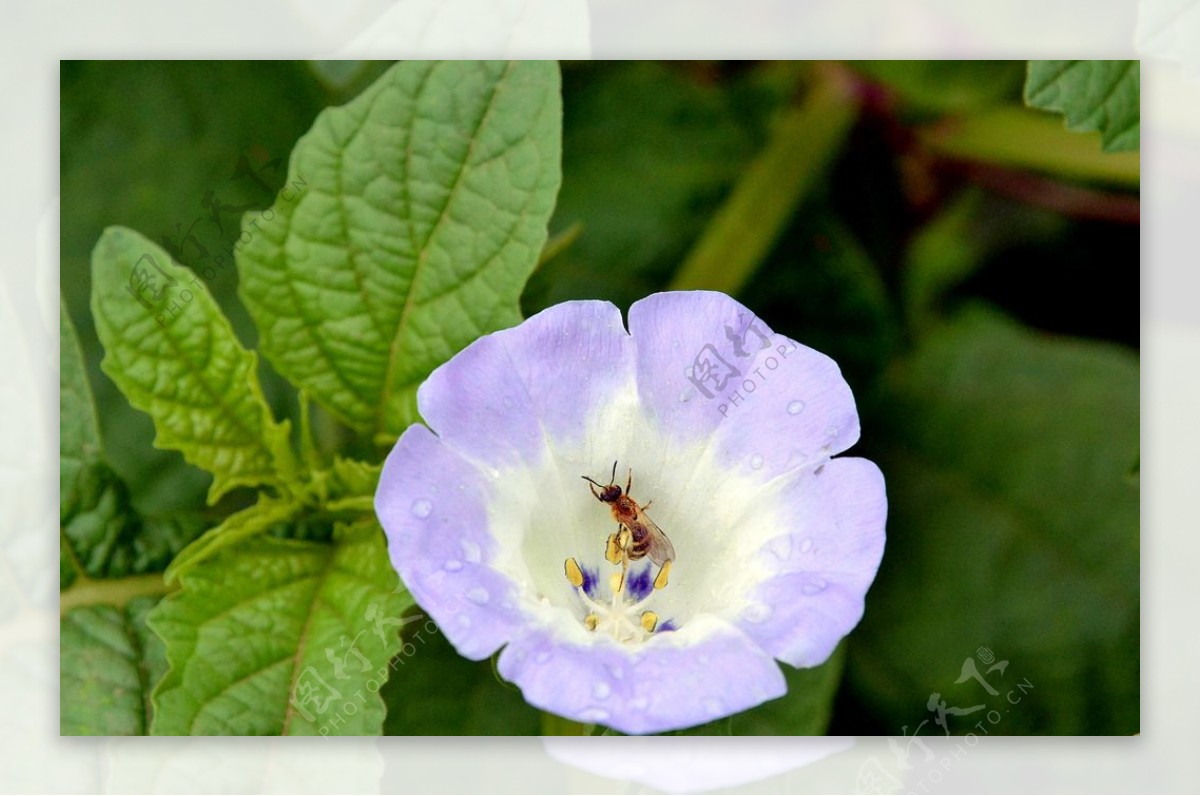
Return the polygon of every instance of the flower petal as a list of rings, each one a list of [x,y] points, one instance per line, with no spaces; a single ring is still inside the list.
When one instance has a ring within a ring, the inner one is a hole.
[[[879,568],[885,541],[886,498],[882,474],[872,462],[858,458],[840,458],[827,462],[819,472],[799,472],[783,487],[782,504],[790,508],[780,523],[793,530],[768,541],[759,553],[759,562],[777,573],[752,590],[752,604],[741,614],[738,623],[743,630],[777,658],[798,667],[811,667],[826,661],[842,638],[861,620],[865,595]]]
[[[629,311],[629,327],[637,346],[638,389],[641,399],[664,429],[681,440],[712,439],[721,467],[743,471],[764,482],[800,465],[812,466],[852,445],[859,437],[859,424],[853,397],[834,360],[772,331],[741,304],[722,293],[693,291],[654,294],[634,304]]]
[[[633,385],[633,343],[625,331],[619,310],[608,301],[573,301],[560,304],[536,314],[518,326],[481,337],[432,373],[418,391],[418,406],[423,417],[447,445],[471,459],[499,468],[538,460],[548,441],[561,445],[579,444],[589,431],[588,417]]]
[[[662,637],[634,651],[615,643],[582,647],[567,643],[543,630],[514,641],[502,651],[498,664],[500,674],[520,687],[526,700],[535,706],[578,721],[599,723],[625,733],[655,733],[689,727],[739,712],[786,693],[786,683],[776,661],[741,632],[711,617],[696,621],[691,631],[701,640],[684,647]]]
[[[474,660],[487,657],[514,635],[521,622],[515,604],[514,582],[488,565],[496,553],[496,544],[488,529],[487,507],[492,487],[486,477],[423,426],[415,425],[406,430],[386,460],[376,495],[376,511],[387,536],[389,553],[394,566],[419,605],[430,614],[459,653]]]

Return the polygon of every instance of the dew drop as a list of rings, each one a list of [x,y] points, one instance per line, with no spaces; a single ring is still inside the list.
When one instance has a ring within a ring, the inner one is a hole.
[[[607,668],[612,677],[617,680],[620,680],[624,678],[624,672],[623,668],[615,664],[608,664]]]
[[[458,616],[458,623],[461,627],[466,628],[471,625],[471,621],[469,617],[463,613]]]
[[[694,374],[694,367],[686,367],[685,370],[685,374],[688,379],[692,378]]]
[[[788,414],[792,415],[796,415],[800,413],[804,410],[805,406],[804,402],[799,400],[793,400],[788,404],[787,409]]]
[[[544,650],[539,652],[535,656],[535,662],[539,664],[545,664],[551,659],[552,655],[549,651]]]
[[[803,594],[811,596],[820,593],[827,587],[827,583],[823,580],[819,578],[814,578],[803,585],[801,589]]]
[[[702,705],[709,715],[716,716],[725,711],[724,703],[719,698],[713,697],[709,697],[702,700]]]
[[[793,543],[791,536],[785,535],[771,539],[766,545],[764,549],[769,553],[781,561],[786,561],[792,557]]]
[[[583,711],[580,715],[583,720],[589,722],[601,722],[609,719],[609,711],[598,708],[590,708]]]
[[[813,547],[813,543],[811,539],[806,539],[801,543],[800,550],[801,554],[806,554],[812,551]]]
[[[502,403],[505,409],[512,410],[514,403],[511,397],[505,396]]]
[[[443,567],[446,571],[453,572],[457,572],[463,568],[463,563],[455,559],[451,559],[444,562]]]
[[[482,557],[480,546],[474,541],[464,538],[461,542],[461,546],[467,561],[473,563],[479,563]]]
[[[832,439],[837,437],[840,433],[838,428],[834,426],[830,426],[825,429],[826,436]]]
[[[758,603],[747,607],[741,613],[742,617],[748,621],[754,623],[762,623],[766,621],[770,618],[772,611],[771,607],[765,604]]]
[[[679,402],[686,402],[690,400],[694,394],[694,391],[689,388],[682,391],[679,396]]]
[[[433,506],[430,501],[423,499],[418,499],[413,502],[411,508],[412,514],[418,518],[423,519],[427,518],[431,514]]]
[[[611,693],[611,688],[605,681],[599,681],[594,684],[592,691],[593,697],[597,699],[605,699],[609,697]]]
[[[466,596],[468,600],[478,605],[485,605],[491,597],[485,588],[476,586],[467,591]]]
[[[764,459],[761,455],[755,454],[751,459],[750,464],[752,469],[756,470],[761,469],[764,463]]]

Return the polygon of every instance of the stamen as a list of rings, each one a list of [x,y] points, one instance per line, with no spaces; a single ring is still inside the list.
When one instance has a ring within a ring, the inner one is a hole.
[[[654,582],[654,587],[656,590],[665,588],[668,583],[668,579],[672,561],[667,559],[662,566]]]
[[[583,587],[584,579],[583,573],[575,558],[567,558],[564,564],[565,572],[567,578],[571,585],[577,588]]]
[[[624,587],[624,569],[620,572],[614,573],[610,576],[610,588],[614,596],[614,598],[622,592]]]
[[[586,616],[584,620],[585,625],[589,631],[595,631],[600,619],[597,614],[591,613]]]
[[[641,616],[641,627],[648,633],[653,633],[658,623],[658,617],[656,613],[652,611],[644,611]]]

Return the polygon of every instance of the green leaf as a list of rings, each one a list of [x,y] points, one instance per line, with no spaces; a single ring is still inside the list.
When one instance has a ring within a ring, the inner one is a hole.
[[[102,446],[97,417],[76,332],[64,302],[60,302],[60,521],[66,521],[79,510],[81,499],[79,482],[85,470],[95,467],[102,459]]]
[[[149,414],[157,426],[156,446],[179,450],[188,461],[214,474],[208,502],[212,503],[236,486],[268,485],[282,490],[293,476],[294,465],[288,441],[290,423],[276,424],[258,386],[255,355],[243,349],[200,277],[174,263],[162,249],[133,231],[116,227],[106,230],[93,252],[93,312],[99,337],[107,352],[102,366],[133,405]]]
[[[823,735],[827,731],[832,714],[833,701],[842,677],[845,661],[845,646],[844,642],[824,664],[811,669],[797,669],[781,663],[789,690],[786,695],[746,711],[733,717],[732,732],[737,735]]]
[[[105,605],[81,607],[64,614],[60,623],[60,735],[143,735],[149,722],[150,689],[164,671],[162,645],[145,627],[145,615],[158,599],[142,597],[121,608]]]
[[[895,734],[931,718],[926,703],[934,691],[954,707],[982,705],[1002,712],[1003,722],[988,724],[990,734],[1132,734],[1139,727],[1139,492],[1128,476],[1131,453],[1139,448],[1139,369],[1137,357],[1117,346],[1035,334],[994,313],[977,309],[930,333],[921,347],[894,371],[870,419],[880,450],[872,452],[889,481],[888,547],[877,581],[868,595],[864,622],[851,638],[851,676],[866,700],[877,706]],[[982,646],[1009,663],[1006,671],[986,674],[987,654],[977,666],[999,696],[991,695],[973,678],[958,684],[964,663]],[[965,734],[979,717],[950,715],[950,732]],[[1009,690],[1026,678],[1033,687],[1017,704],[1005,701]]]
[[[274,526],[287,521],[299,511],[301,505],[287,500],[281,501],[262,498],[259,502],[226,518],[220,525],[207,531],[184,549],[171,561],[164,574],[167,583],[172,583],[196,565],[210,558],[226,548],[237,544],[250,537],[264,532]]]
[[[380,733],[386,710],[378,692],[390,673],[389,660],[400,649],[399,616],[413,604],[390,565],[380,528],[375,522],[339,528],[335,545],[265,538],[253,539],[189,570],[182,578],[183,589],[164,600],[149,618],[150,627],[165,641],[170,670],[154,693],[156,711],[151,733],[161,735],[210,734],[330,734],[367,735]]]
[[[348,105],[324,111],[292,152],[285,186],[270,211],[246,214],[237,260],[241,281],[239,292],[261,333],[261,349],[275,367],[325,408],[358,430],[396,435],[414,420],[410,395],[434,368],[481,335],[519,322],[518,297],[540,254],[559,181],[561,106],[557,65],[551,63],[405,62],[396,65]]]
[[[1140,143],[1140,63],[1135,60],[1090,60],[1068,61],[1030,60],[1024,94],[1026,103],[1035,108],[1063,113],[1068,129],[1079,131],[1099,131],[1106,151],[1138,150]]]

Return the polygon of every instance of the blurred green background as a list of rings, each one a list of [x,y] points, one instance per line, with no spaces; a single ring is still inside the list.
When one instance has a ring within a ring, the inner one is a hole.
[[[887,477],[890,510],[887,551],[862,624],[850,637],[830,732],[843,734],[941,734],[933,693],[949,707],[987,709],[948,717],[948,732],[1030,733],[1129,734],[1139,731],[1139,190],[1137,153],[1102,153],[1097,135],[1068,132],[1058,116],[1022,107],[1025,62],[564,63],[563,183],[546,253],[523,298],[526,315],[569,298],[604,298],[622,306],[667,287],[713,287],[733,293],[778,331],[836,358],[855,392],[862,417],[862,439],[850,453],[876,460]],[[63,63],[61,82],[61,275],[63,298],[82,339],[110,463],[133,489],[133,501],[146,515],[203,508],[207,477],[175,453],[152,449],[152,422],[130,406],[98,368],[101,353],[88,308],[90,251],[106,225],[139,229],[192,268],[230,261],[242,211],[269,206],[284,177],[288,152],[323,107],[350,99],[386,68],[386,64],[253,62]],[[392,702],[386,730],[398,733],[537,733],[539,717],[484,664],[466,662],[436,638],[406,665],[410,676],[454,687],[410,690]],[[230,264],[208,286],[248,346],[256,334],[236,295],[236,273]],[[296,417],[297,406],[264,361],[261,380],[278,416]],[[317,428],[333,443],[361,444],[325,417]],[[963,669],[969,658],[995,695]]]

